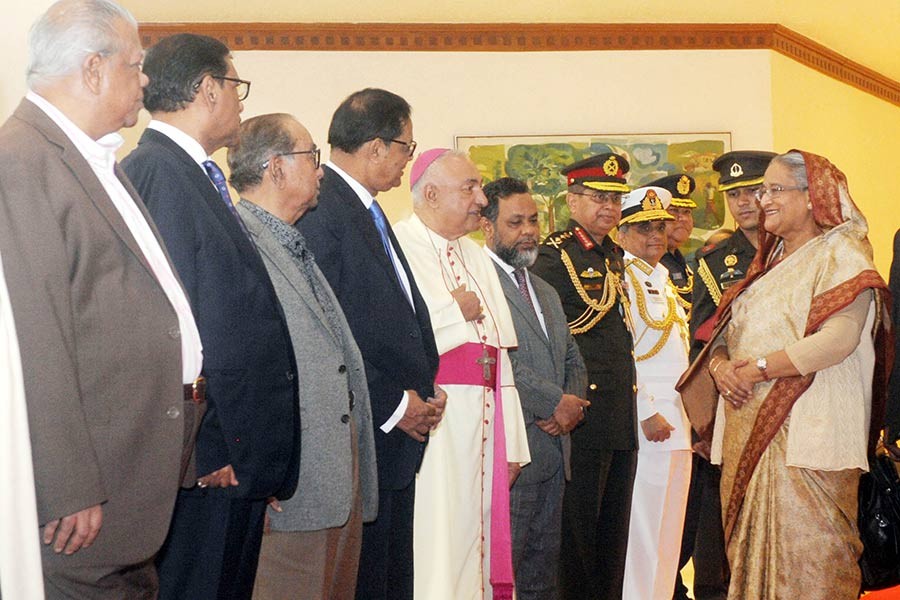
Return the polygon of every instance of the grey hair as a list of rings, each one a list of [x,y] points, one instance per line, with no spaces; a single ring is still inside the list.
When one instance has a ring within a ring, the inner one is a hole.
[[[60,0],[51,6],[31,27],[28,40],[29,58],[26,71],[27,85],[31,87],[71,73],[80,68],[86,57],[96,53],[106,56],[114,54],[121,49],[121,34],[117,27],[123,21],[137,28],[137,22],[128,10],[109,0]]]
[[[776,162],[789,169],[795,181],[797,186],[808,189],[808,176],[805,161],[801,153],[794,151],[779,155],[772,159],[772,162]]]
[[[424,200],[424,190],[426,185],[431,182],[431,179],[435,172],[435,165],[439,164],[447,158],[452,156],[464,158],[468,160],[468,156],[465,152],[458,150],[449,150],[436,159],[427,167],[418,180],[411,188],[411,193],[414,207],[420,206]]]
[[[288,131],[286,126],[295,118],[285,113],[274,113],[254,117],[241,123],[239,142],[228,150],[227,161],[231,172],[229,182],[240,194],[261,184],[266,166],[273,156],[292,151],[296,141]]]

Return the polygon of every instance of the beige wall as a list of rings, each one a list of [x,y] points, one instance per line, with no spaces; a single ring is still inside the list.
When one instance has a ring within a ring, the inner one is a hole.
[[[327,127],[335,108],[349,93],[367,86],[383,87],[404,96],[413,106],[414,135],[421,149],[453,145],[455,135],[496,134],[650,133],[731,131],[734,148],[771,148],[770,55],[768,51],[711,52],[707,51],[648,52],[458,53],[237,52],[234,60],[239,74],[253,82],[243,117],[270,112],[290,112],[307,125],[318,145],[326,147]],[[380,197],[390,219],[394,222],[411,211],[406,177],[403,186]],[[742,93],[723,101],[723,90],[740,89]]]
[[[895,145],[900,136],[900,108],[805,68],[786,58],[773,53],[772,84],[773,128],[776,151],[783,152],[795,147],[826,156],[846,174],[853,199],[867,217],[877,265],[881,273],[887,275],[891,259],[893,234],[900,224],[900,213],[893,188],[900,161]]]
[[[4,25],[3,34],[0,38],[0,55],[3,59],[0,63],[0,122],[4,121],[15,108],[26,89],[24,73],[27,61],[26,39],[29,28],[35,19],[53,3],[49,0],[35,0],[28,2],[17,1],[6,3],[3,10]]]

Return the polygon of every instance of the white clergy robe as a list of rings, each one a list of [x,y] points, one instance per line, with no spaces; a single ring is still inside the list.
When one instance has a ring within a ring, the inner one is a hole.
[[[624,255],[626,263],[625,281],[629,300],[629,321],[632,327],[636,371],[638,420],[643,421],[659,412],[675,429],[666,441],[650,442],[639,427],[639,445],[637,466],[633,491],[622,600],[671,600],[678,566],[685,513],[690,482],[691,458],[690,425],[675,384],[688,365],[689,335],[685,315],[679,304],[666,267],[659,262],[655,268],[626,251]],[[648,326],[648,319],[659,327],[668,317],[673,320],[668,328],[658,329]]]
[[[44,598],[44,593],[39,545],[40,533],[38,525],[31,449],[20,354],[8,292],[0,263],[0,409],[4,417],[0,420],[0,512],[0,573],[0,595],[5,598]]]
[[[415,598],[423,600],[461,600],[491,598],[490,571],[490,547],[495,395],[493,390],[482,386],[441,384],[449,396],[442,421],[431,434],[417,478],[414,518],[414,575]],[[408,260],[418,287],[428,307],[438,351],[442,355],[467,343],[491,345],[499,349],[498,360],[507,461],[522,464],[530,462],[523,416],[507,350],[517,345],[515,330],[504,295],[491,260],[475,242],[465,237],[450,241],[429,230],[415,214],[395,226],[394,231]],[[479,296],[485,317],[476,323],[466,321],[451,292],[462,285]],[[508,482],[505,471],[501,480]]]

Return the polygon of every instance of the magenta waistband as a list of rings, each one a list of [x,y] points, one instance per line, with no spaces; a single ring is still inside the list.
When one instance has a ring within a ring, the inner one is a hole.
[[[466,343],[441,355],[439,366],[435,381],[436,384],[457,385],[475,385],[487,387],[495,387],[497,372],[498,349],[492,346],[475,343]],[[485,366],[489,377],[485,377],[486,371]]]

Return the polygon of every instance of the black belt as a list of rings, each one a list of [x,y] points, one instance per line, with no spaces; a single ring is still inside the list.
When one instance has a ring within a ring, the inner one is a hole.
[[[199,376],[194,382],[188,384],[184,384],[184,401],[192,401],[196,404],[203,404],[205,401],[206,385],[206,381],[203,376]]]

